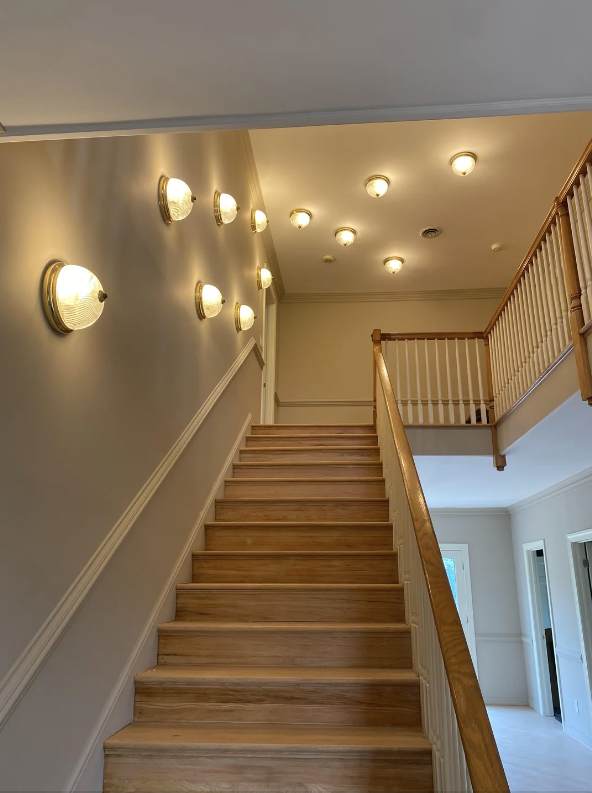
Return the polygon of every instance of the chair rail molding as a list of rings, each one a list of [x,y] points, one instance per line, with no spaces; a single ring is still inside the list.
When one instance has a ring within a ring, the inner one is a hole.
[[[0,683],[0,730],[38,673],[113,556],[140,515],[243,364],[256,345],[255,338],[251,337],[245,347],[199,409],[170,450],[137,494],[34,636]]]

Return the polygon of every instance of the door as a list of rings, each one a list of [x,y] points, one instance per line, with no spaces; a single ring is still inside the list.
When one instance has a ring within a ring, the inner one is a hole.
[[[474,629],[472,599],[468,550],[468,544],[441,544],[440,547],[445,568],[467,641],[475,669],[478,674],[475,634]]]
[[[580,639],[581,655],[587,687],[589,712],[592,713],[592,529],[568,535],[572,576],[578,619]]]

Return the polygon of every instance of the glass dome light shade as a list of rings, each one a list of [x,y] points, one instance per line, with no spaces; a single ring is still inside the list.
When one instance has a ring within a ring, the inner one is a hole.
[[[251,226],[253,233],[260,233],[264,231],[267,227],[268,223],[268,219],[266,215],[263,211],[253,209],[251,216]]]
[[[270,287],[273,279],[272,273],[265,267],[257,267],[257,284],[259,289],[266,289]]]
[[[389,273],[394,274],[400,272],[402,268],[404,260],[400,257],[390,257],[384,260],[384,264],[385,268]]]
[[[454,172],[458,175],[464,176],[469,174],[474,170],[477,158],[476,155],[470,152],[463,152],[454,156],[451,160],[451,166]]]
[[[199,318],[202,319],[212,318],[216,316],[220,313],[225,302],[219,290],[214,286],[210,284],[205,284],[200,281],[196,287],[196,307]]]
[[[253,325],[256,318],[252,309],[246,305],[242,305],[237,303],[235,307],[235,323],[237,331],[238,332],[250,329]]]
[[[309,225],[312,218],[312,213],[305,209],[293,209],[290,214],[290,221],[293,226],[298,229],[302,229]]]
[[[375,175],[368,178],[365,183],[366,190],[371,197],[382,197],[388,190],[390,183],[389,179],[387,177],[379,175]]]
[[[49,266],[44,274],[43,293],[43,301],[46,315],[52,327],[58,332],[64,334],[89,327],[96,322],[103,312],[103,304],[107,297],[98,278],[90,271],[83,267],[58,262]]]
[[[174,221],[179,221],[187,217],[192,210],[195,199],[189,187],[186,183],[179,179],[162,176],[159,183],[159,204],[163,218],[166,224],[170,224]]]
[[[231,223],[237,216],[239,208],[235,199],[229,194],[216,191],[214,198],[214,212],[217,224],[222,225]]]
[[[347,227],[343,227],[336,230],[335,235],[336,239],[342,246],[347,247],[353,243],[357,233],[354,229]]]

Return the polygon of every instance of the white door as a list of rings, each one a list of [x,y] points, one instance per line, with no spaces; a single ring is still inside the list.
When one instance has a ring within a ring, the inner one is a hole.
[[[477,659],[473,615],[468,548],[468,544],[440,544],[442,557],[452,592],[459,614],[475,669],[477,673]]]

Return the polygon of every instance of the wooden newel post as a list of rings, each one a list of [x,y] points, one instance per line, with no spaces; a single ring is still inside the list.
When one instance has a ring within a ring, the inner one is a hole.
[[[491,426],[493,451],[494,465],[498,471],[504,471],[506,464],[506,456],[500,453],[497,432],[497,427],[495,423],[494,393],[493,384],[491,358],[489,340],[488,336],[484,337],[486,365],[486,370],[488,393],[488,421]]]
[[[592,377],[586,339],[579,333],[585,324],[583,315],[581,297],[581,289],[577,269],[574,246],[571,230],[568,207],[566,202],[560,203],[557,198],[555,202],[564,257],[565,275],[569,299],[569,312],[571,332],[582,400],[586,401],[592,406]]]
[[[372,343],[373,381],[373,425],[375,429],[377,425],[377,370],[374,349],[375,344],[381,345],[382,339],[382,334],[380,329],[374,329],[372,335]]]

